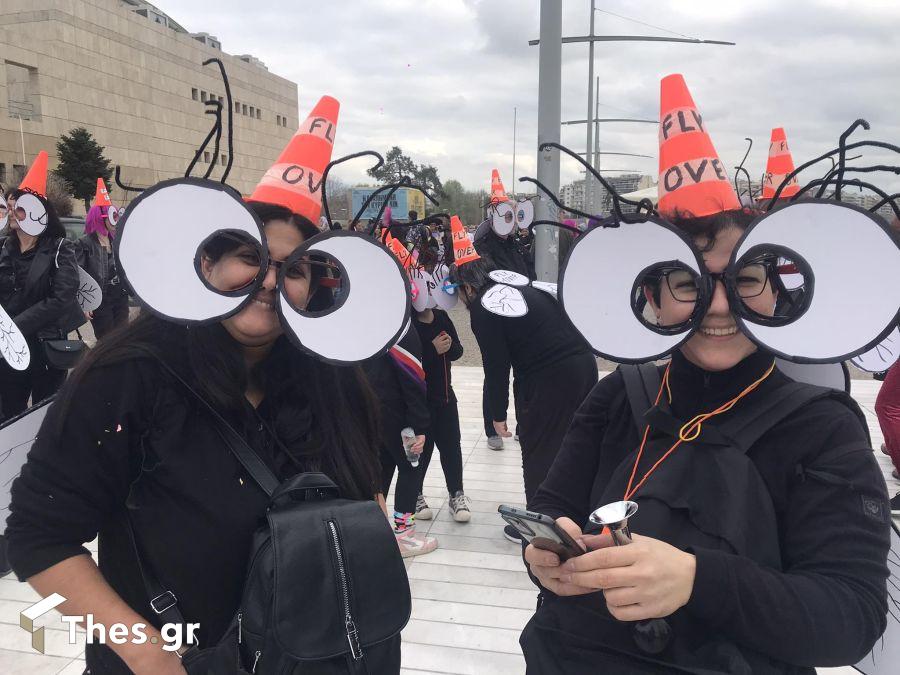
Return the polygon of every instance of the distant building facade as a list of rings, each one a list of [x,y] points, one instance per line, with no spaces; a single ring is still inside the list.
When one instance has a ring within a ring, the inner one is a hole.
[[[0,5],[0,185],[16,184],[23,170],[41,149],[50,153],[52,169],[56,163],[56,144],[60,135],[82,125],[102,144],[111,163],[121,165],[123,181],[140,187],[182,175],[211,127],[213,116],[204,114],[204,102],[211,99],[226,103],[224,86],[217,67],[200,65],[212,56],[223,60],[233,97],[234,157],[228,184],[248,195],[299,126],[297,84],[269,72],[261,61],[251,55],[226,55],[218,39],[206,33],[189,33],[157,7],[141,0],[1,0]],[[212,142],[195,168],[194,175],[205,173],[213,159]],[[212,179],[219,176],[229,150],[223,137]],[[114,203],[126,204],[130,195],[110,184]]]

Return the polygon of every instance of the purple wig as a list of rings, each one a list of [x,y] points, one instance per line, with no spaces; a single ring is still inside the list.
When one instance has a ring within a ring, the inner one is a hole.
[[[107,227],[107,207],[94,205],[89,210],[86,216],[85,223],[85,234],[90,234],[95,233],[112,238],[112,234]]]

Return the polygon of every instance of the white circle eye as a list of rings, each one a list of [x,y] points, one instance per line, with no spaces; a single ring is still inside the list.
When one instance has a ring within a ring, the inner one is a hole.
[[[124,209],[118,209],[114,206],[109,206],[107,210],[107,217],[110,224],[114,227],[116,227],[118,222],[120,219]]]
[[[18,222],[18,226],[27,234],[34,236],[38,236],[46,229],[48,220],[46,208],[38,197],[29,193],[25,193],[16,199],[14,216]]]
[[[516,224],[519,229],[527,229],[532,223],[534,219],[534,203],[530,200],[525,200],[527,201],[518,202],[516,210]]]
[[[774,310],[775,315],[789,316],[790,322],[783,325],[743,312],[737,319],[743,331],[758,344],[784,358],[801,362],[821,362],[842,361],[868,350],[884,338],[894,328],[900,304],[900,248],[892,239],[885,224],[868,212],[850,205],[824,200],[803,200],[767,214],[752,223],[735,247],[730,267],[766,251],[791,260],[805,276],[803,286],[793,288],[781,283]],[[789,300],[801,309],[790,316],[781,307]],[[789,284],[794,285],[793,268],[783,266]],[[798,303],[795,297],[801,287],[803,294]]]
[[[322,309],[306,310],[295,307],[286,295],[285,284],[280,283],[278,309],[289,335],[299,347],[320,359],[335,363],[353,363],[384,353],[398,341],[409,318],[410,292],[409,278],[393,254],[372,239],[354,232],[336,230],[317,235],[295,250],[283,265],[288,269],[293,260],[305,257],[324,260],[339,272],[340,284],[330,301],[320,305]],[[321,288],[314,296],[321,301]],[[427,292],[420,287],[420,297]],[[344,336],[355,336],[351,341]]]
[[[223,231],[244,237],[258,247],[262,260],[267,256],[261,222],[245,205],[237,191],[220,183],[196,178],[184,178],[162,182],[144,191],[130,206],[118,224],[118,234],[114,240],[119,268],[136,296],[150,309],[165,318],[191,323],[203,323],[219,321],[235,313],[251,300],[253,285],[230,291],[217,291],[215,283],[203,279],[196,263],[200,248],[214,239],[214,235]]]
[[[598,354],[619,362],[644,362],[662,357],[690,338],[695,328],[691,316],[692,304],[668,298],[678,314],[679,332],[653,330],[649,327],[652,310],[648,299],[642,309],[644,315],[640,319],[633,304],[635,288],[640,289],[648,270],[672,269],[685,276],[685,286],[676,288],[676,292],[689,292],[690,281],[700,275],[701,260],[687,237],[663,221],[649,219],[643,222],[622,225],[614,228],[598,227],[579,237],[572,249],[560,276],[558,296],[569,319]],[[660,276],[655,288],[663,288],[668,292],[667,282]]]
[[[884,372],[900,359],[900,327],[893,330],[889,335],[867,352],[858,355],[850,360],[854,365],[862,370],[875,373]]]
[[[8,205],[2,194],[0,194],[0,227],[4,227],[6,225],[9,214]]]
[[[515,228],[515,220],[513,207],[509,203],[503,202],[491,207],[491,221],[494,231],[501,236],[506,236]]]

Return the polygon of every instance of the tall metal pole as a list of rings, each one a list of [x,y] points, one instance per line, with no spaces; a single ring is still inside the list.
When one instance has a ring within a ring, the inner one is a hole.
[[[595,111],[594,124],[589,126],[597,125],[594,130],[594,154],[591,166],[599,171],[600,165],[599,127],[599,96],[599,76],[597,76],[596,81]],[[589,211],[589,213],[599,213],[603,205],[597,204],[596,211]],[[592,206],[596,203],[592,195]]]
[[[514,197],[517,193],[517,185],[515,181],[516,169],[516,143],[517,121],[517,108],[514,106],[514,115],[513,138],[513,148],[512,171],[512,189]]]
[[[587,118],[590,120],[594,111],[594,77],[593,73],[594,65],[594,41],[589,42]],[[585,172],[584,199],[584,210],[590,214],[593,203],[593,178],[589,172]],[[593,167],[592,148],[592,142],[593,124],[589,123],[587,127],[586,139],[586,162]],[[593,36],[595,19],[595,0],[591,0],[590,17],[590,31],[589,35]]]
[[[559,143],[561,118],[561,64],[562,42],[562,17],[561,0],[541,0],[540,11],[540,26],[538,112],[538,149],[543,143],[552,142]],[[535,230],[535,255],[536,275],[538,280],[556,282],[558,275],[558,229],[551,226],[537,226]],[[553,194],[558,193],[560,170],[558,151],[553,149],[538,152],[537,177]],[[541,194],[536,206],[536,219],[555,219],[555,213],[551,214],[550,207],[551,203],[546,196]]]
[[[19,114],[18,117],[20,129],[20,135],[22,155],[22,161],[23,165],[27,168],[28,164],[26,157],[24,135],[22,119],[21,114]]]

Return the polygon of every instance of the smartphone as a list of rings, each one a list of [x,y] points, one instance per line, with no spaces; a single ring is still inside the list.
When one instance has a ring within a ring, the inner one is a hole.
[[[498,511],[503,519],[520,533],[526,541],[543,550],[547,550],[557,554],[561,562],[585,553],[575,540],[566,532],[556,524],[555,520],[545,515],[506,505],[500,505]]]

